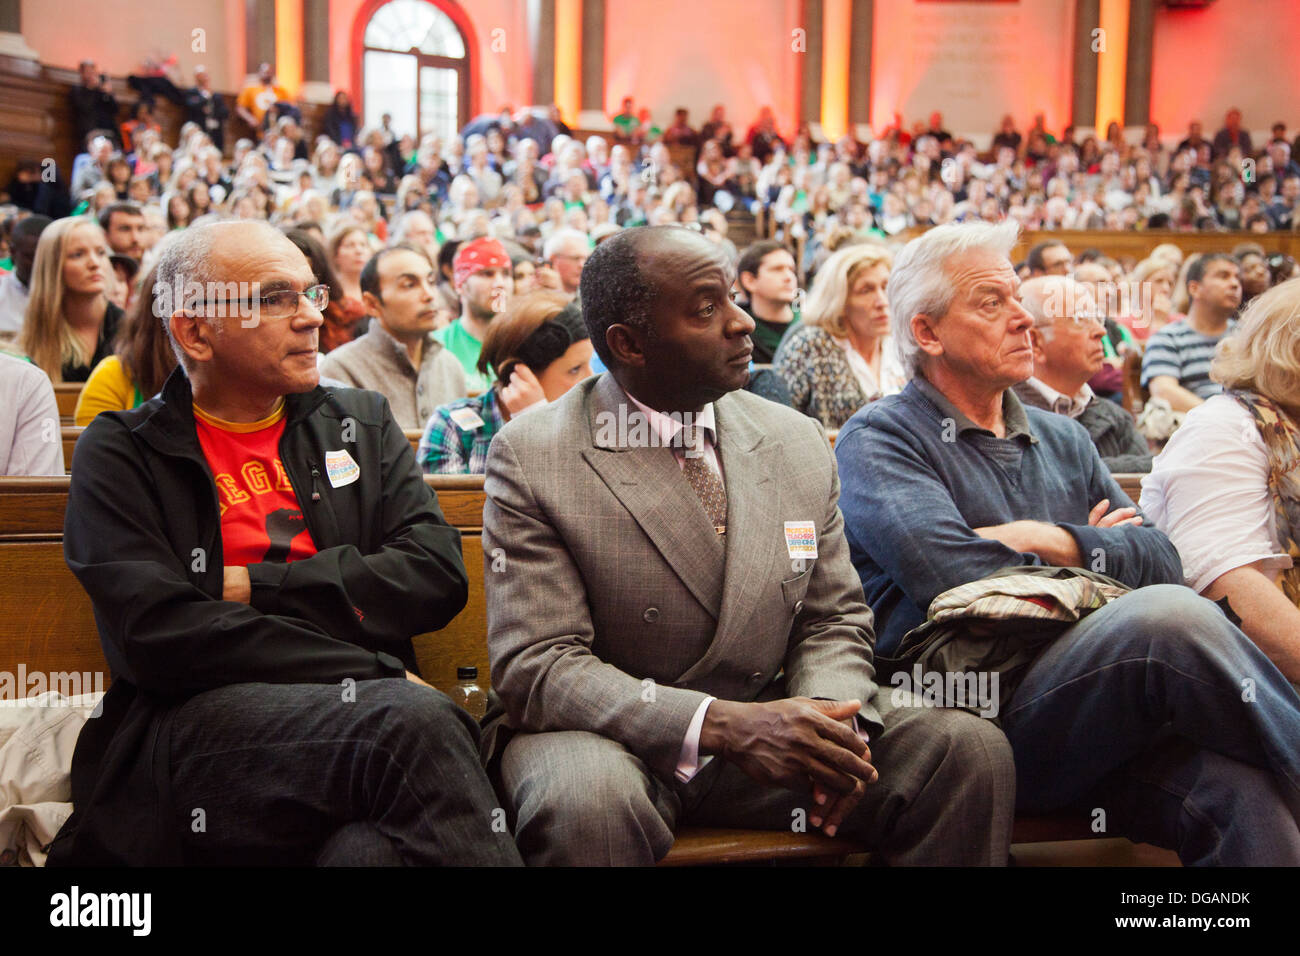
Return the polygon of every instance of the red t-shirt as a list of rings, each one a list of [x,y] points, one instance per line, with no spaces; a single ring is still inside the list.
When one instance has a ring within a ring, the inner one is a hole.
[[[278,444],[286,423],[283,399],[273,414],[261,421],[250,423],[227,422],[207,414],[195,404],[194,411],[198,440],[215,479],[220,507],[224,565],[243,566],[265,562],[288,562],[312,556],[317,550],[306,527],[300,507],[278,453]]]

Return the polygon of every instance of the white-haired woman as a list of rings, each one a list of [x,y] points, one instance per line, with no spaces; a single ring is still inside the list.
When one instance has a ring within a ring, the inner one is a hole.
[[[1152,473],[1143,481],[1141,508],[1172,541],[1181,556],[1186,584],[1212,600],[1226,599],[1244,631],[1293,683],[1300,683],[1300,485],[1300,279],[1292,279],[1261,294],[1245,310],[1234,333],[1220,344],[1210,373],[1226,390],[1192,410],[1153,465]]]
[[[819,270],[802,313],[802,323],[785,336],[774,358],[774,368],[788,386],[793,407],[817,419],[828,429],[839,429],[862,405],[900,390],[907,382],[888,342],[890,315],[886,290],[892,259],[886,247],[869,241],[849,245],[833,253]]]

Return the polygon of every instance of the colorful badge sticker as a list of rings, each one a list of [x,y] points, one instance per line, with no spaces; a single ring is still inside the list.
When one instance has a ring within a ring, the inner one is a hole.
[[[350,484],[358,480],[360,475],[360,470],[358,465],[346,450],[331,451],[326,450],[325,462],[328,479],[332,487],[337,488]]]
[[[462,407],[452,410],[449,415],[453,422],[463,431],[467,432],[481,428],[484,424],[483,419],[469,407]]]
[[[789,557],[793,559],[817,559],[817,545],[815,525],[814,521],[786,521],[784,525],[784,531]]]

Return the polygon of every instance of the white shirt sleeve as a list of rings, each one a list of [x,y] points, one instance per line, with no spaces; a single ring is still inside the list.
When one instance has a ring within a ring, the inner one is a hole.
[[[0,385],[0,444],[0,474],[11,476],[61,476],[65,474],[60,419],[53,387],[45,374],[30,363],[4,356]]]
[[[1268,488],[1269,462],[1267,449],[1249,411],[1230,396],[1219,395],[1193,410],[1154,462],[1151,474],[1143,479],[1140,505],[1145,514],[1168,536],[1180,554],[1186,583],[1200,593],[1227,571],[1252,564],[1267,573],[1292,566],[1276,535],[1272,497]]]
[[[689,782],[713,757],[707,754],[701,762],[699,755],[699,745],[703,721],[709,706],[716,698],[710,696],[700,704],[689,725],[683,743],[675,773],[676,778],[683,783]]]

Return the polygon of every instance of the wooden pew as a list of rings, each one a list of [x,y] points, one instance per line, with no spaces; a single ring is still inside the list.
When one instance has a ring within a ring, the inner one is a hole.
[[[100,673],[106,686],[110,680],[99,643],[90,601],[63,560],[62,533],[70,478],[0,478],[0,600],[9,612],[0,616],[0,670],[16,671],[19,662],[33,670]],[[464,558],[471,584],[467,607],[442,631],[420,635],[412,639],[421,673],[430,684],[446,693],[455,686],[457,666],[477,666],[481,687],[491,686],[487,647],[482,540],[483,480],[481,476],[426,476],[449,523],[461,529]],[[863,852],[863,847],[813,831],[804,833],[682,827],[662,866],[677,866],[756,863],[778,861],[827,862]],[[1042,844],[1093,838],[1086,817],[1017,818],[1012,842]],[[1142,476],[1119,476],[1127,491]]]
[[[84,383],[61,383],[53,386],[60,417],[66,425],[73,425],[75,410]]]
[[[84,426],[64,425],[61,429],[61,437],[65,467],[65,471],[70,472],[76,443],[84,429]]]

